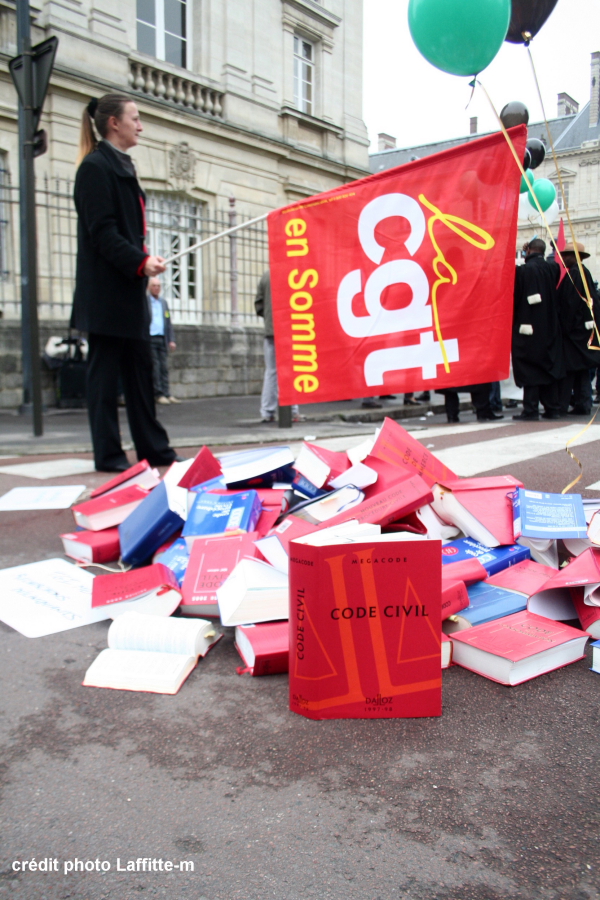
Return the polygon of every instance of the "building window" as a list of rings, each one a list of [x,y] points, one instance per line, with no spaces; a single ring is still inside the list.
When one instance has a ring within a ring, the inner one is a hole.
[[[557,193],[557,201],[559,210],[564,211],[565,207],[561,190],[559,184],[555,182],[555,186]],[[569,205],[569,195],[570,183],[563,181],[564,194],[567,207]]]
[[[137,50],[185,69],[188,61],[187,45],[187,0],[137,0]]]
[[[294,104],[301,111],[308,114],[313,115],[315,70],[314,62],[315,54],[314,44],[298,36],[294,36]]]
[[[194,245],[203,238],[203,209],[202,204],[174,195],[149,192],[147,200],[148,242],[150,253],[166,258]],[[201,284],[202,262],[201,251],[195,250],[172,263],[162,277],[164,294],[169,303],[175,323],[198,324],[202,319],[202,293]]]

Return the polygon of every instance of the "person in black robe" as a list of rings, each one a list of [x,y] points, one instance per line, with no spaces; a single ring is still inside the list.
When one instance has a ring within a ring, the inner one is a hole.
[[[545,260],[546,243],[537,237],[524,247],[526,254],[525,264],[517,267],[515,280],[513,329],[512,334],[512,357],[513,371],[516,384],[523,389],[523,411],[512,418],[533,421],[539,419],[539,402],[544,406],[543,418],[556,419],[560,417],[558,383],[565,373],[563,361],[563,346],[556,287],[561,273],[558,264]]]
[[[600,299],[590,272],[586,267],[582,265],[592,301],[593,316],[589,307],[585,290],[577,262],[573,244],[566,245],[562,253],[563,260],[568,271],[559,286],[558,295],[563,341],[563,349],[566,373],[559,386],[560,411],[564,416],[568,413],[572,395],[573,407],[570,414],[579,415],[590,415],[592,406],[592,372],[600,363],[600,350],[591,348],[599,346],[598,337],[594,329],[594,321],[600,325]],[[585,251],[584,245],[578,242],[577,247],[581,261],[591,255]],[[592,347],[587,346],[592,337]]]

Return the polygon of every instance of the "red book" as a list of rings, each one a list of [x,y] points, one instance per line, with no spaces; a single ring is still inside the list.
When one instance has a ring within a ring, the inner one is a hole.
[[[318,488],[320,488],[347,470],[351,464],[346,453],[337,452],[305,441],[293,467]]]
[[[94,531],[103,530],[121,524],[138,505],[149,495],[150,491],[144,489],[135,484],[129,487],[89,500],[72,507],[76,525]]]
[[[181,593],[175,574],[167,567],[159,562],[139,569],[105,575],[97,575],[94,579],[92,591],[92,608],[103,606],[111,606],[111,614],[113,618],[127,611],[131,611],[156,615],[170,616],[181,602]]]
[[[453,662],[497,682],[507,685],[515,685],[584,658],[584,650],[588,636],[579,630],[525,610],[463,631],[453,633],[451,638],[453,643]]]
[[[525,594],[529,597],[534,594],[551,578],[557,574],[557,570],[531,560],[526,560],[486,578],[488,583],[510,590],[516,591]]]
[[[223,473],[219,462],[207,446],[203,446],[198,453],[190,467],[187,470],[178,483],[180,487],[189,489],[219,476]]]
[[[296,542],[290,547],[290,710],[312,719],[420,717],[441,715],[441,545],[439,541],[416,540],[404,542],[389,541],[313,546]]]
[[[92,499],[105,494],[136,484],[149,490],[158,485],[160,480],[157,470],[152,468],[146,460],[142,460],[125,471],[117,475],[112,479],[95,489],[91,494]]]
[[[254,625],[245,625],[237,626],[235,630],[235,645],[245,665],[237,668],[237,674],[248,674],[256,676],[279,674],[288,672],[289,647],[289,624],[286,620],[281,622],[266,622]]]
[[[467,585],[472,584],[476,582],[485,580],[488,576],[487,570],[477,558],[472,558],[453,563],[449,563],[442,566],[442,581],[451,580],[449,581],[461,580]]]
[[[254,542],[257,537],[257,532],[236,535],[197,538],[192,545],[190,558],[182,586],[181,612],[186,615],[219,617],[219,610],[216,592],[243,557],[248,556],[256,558],[257,554]]]
[[[595,638],[600,640],[600,607],[588,605],[584,602],[584,592],[583,588],[574,588],[570,590],[573,604],[583,630]]]
[[[385,418],[384,423],[370,454],[393,466],[407,469],[419,475],[430,487],[434,484],[449,478],[456,479],[456,475],[397,422],[389,418]]]
[[[272,565],[281,571],[288,572],[289,545],[291,541],[317,530],[314,525],[289,513],[283,521],[268,534],[257,541],[257,547],[263,557]]]
[[[363,460],[364,465],[368,466],[377,472],[378,477],[375,483],[364,488],[365,499],[369,499],[375,495],[383,492],[400,482],[405,480],[413,474],[412,470],[397,466],[384,461],[374,456],[370,455]]]
[[[280,515],[280,509],[265,507],[264,506],[256,526],[256,531],[259,537],[264,537],[274,526]]]
[[[120,544],[118,527],[97,531],[91,531],[85,530],[61,535],[65,554],[70,557],[83,562],[105,563],[118,560],[120,555]]]
[[[354,519],[361,523],[371,523],[383,526],[396,521],[411,512],[430,502],[432,498],[432,492],[424,480],[417,475],[413,475],[405,480],[329,519],[317,527],[318,530],[345,522]]]
[[[469,606],[469,598],[466,586],[463,581],[452,581],[443,577],[441,590],[442,604],[441,606],[442,612],[441,616],[443,621],[450,616],[455,615],[462,610]]]
[[[487,546],[510,545],[514,543],[513,515],[512,501],[507,495],[518,487],[523,487],[521,482],[509,475],[464,479],[440,479],[439,488],[434,491],[434,508],[440,517],[449,522],[458,526],[464,533]],[[485,528],[489,534],[482,533],[477,527],[477,523]],[[469,516],[464,516],[464,511],[474,519],[475,523],[469,522]],[[493,537],[491,541],[489,535]]]
[[[535,593],[531,595],[528,601],[528,610],[555,620],[568,620],[576,617],[572,596],[572,589],[581,586],[585,605],[596,605],[600,603],[600,597],[595,597],[600,583],[600,548],[590,548],[574,558],[563,568],[554,572],[553,576],[542,584]]]

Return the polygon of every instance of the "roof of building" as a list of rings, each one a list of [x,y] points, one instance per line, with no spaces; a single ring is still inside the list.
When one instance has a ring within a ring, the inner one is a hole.
[[[577,149],[581,147],[584,142],[600,139],[600,118],[594,127],[589,125],[589,109],[590,105],[589,100],[575,117],[566,129],[564,129],[560,136],[555,142],[555,148],[557,152]]]
[[[377,152],[370,154],[370,169],[372,173],[395,167],[416,159],[428,156],[459,145],[485,136],[494,132],[472,134],[459,138],[403,148],[395,148]],[[571,146],[580,146],[582,141],[594,139],[600,135],[600,125],[595,128],[589,128],[589,102],[578,114],[551,119],[548,123],[556,149],[564,150]],[[528,124],[528,138],[537,138],[549,145],[545,121]],[[581,137],[578,144],[570,144],[571,140],[579,139],[579,135],[584,133],[584,125],[588,125],[588,129],[585,137]],[[560,143],[564,136],[566,143]],[[567,138],[567,131],[572,135]],[[582,117],[584,110],[587,114]]]

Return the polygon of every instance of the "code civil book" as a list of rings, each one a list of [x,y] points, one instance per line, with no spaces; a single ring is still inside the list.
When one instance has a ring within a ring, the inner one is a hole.
[[[290,643],[289,664],[290,710],[313,719],[426,717],[441,715],[441,542],[406,534],[373,536],[363,542],[346,543],[338,538],[334,544],[313,546],[309,536],[290,544]]]

